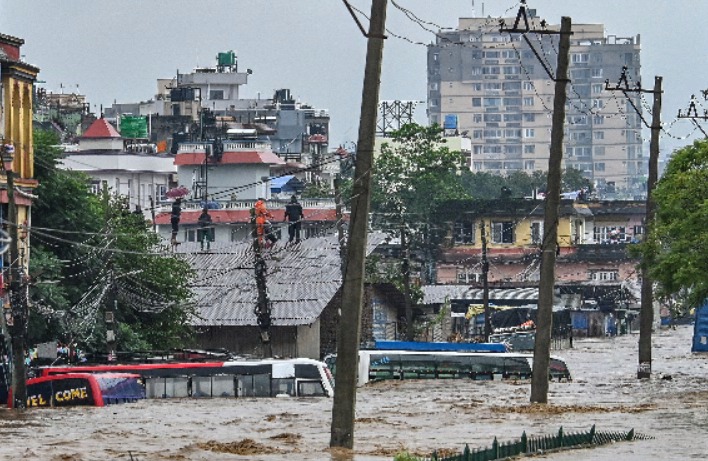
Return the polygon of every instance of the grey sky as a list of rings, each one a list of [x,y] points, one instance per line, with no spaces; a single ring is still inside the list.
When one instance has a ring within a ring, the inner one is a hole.
[[[177,69],[185,73],[197,66],[213,65],[217,51],[237,50],[240,69],[250,68],[254,72],[242,93],[242,97],[271,97],[274,89],[287,87],[302,101],[331,112],[331,145],[356,140],[366,46],[365,41],[341,0],[0,0],[0,32],[25,38],[23,52],[27,61],[41,68],[40,77],[48,91],[59,92],[62,83],[67,93],[79,89],[96,108],[117,102],[132,102],[150,99],[156,91],[156,79],[174,76]],[[667,124],[675,120],[678,109],[687,107],[691,95],[707,87],[708,63],[703,52],[708,36],[704,18],[708,17],[707,0],[593,0],[529,0],[527,5],[551,23],[559,24],[561,16],[570,16],[574,23],[605,23],[607,33],[622,36],[641,35],[643,86],[652,87],[655,74],[664,77],[663,119]],[[385,42],[381,94],[381,99],[426,100],[426,48],[392,36]],[[472,0],[395,0],[423,20],[434,24],[430,28],[457,26],[458,18],[472,15]],[[389,1],[387,26],[391,32],[425,44],[434,40],[434,35],[413,22]],[[494,16],[515,15],[519,5],[512,1],[474,1],[477,15]],[[689,121],[683,119],[671,126],[670,134],[680,137],[694,131]],[[662,153],[690,142],[663,137]],[[369,14],[371,0],[350,0],[354,6]],[[418,120],[425,121],[425,104],[418,107]]]

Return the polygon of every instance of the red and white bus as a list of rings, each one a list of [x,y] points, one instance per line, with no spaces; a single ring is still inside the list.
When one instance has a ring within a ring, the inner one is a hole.
[[[332,374],[325,363],[306,358],[274,359],[207,362],[156,363],[73,366],[58,366],[44,367],[40,369],[41,376],[51,376],[68,373],[103,373],[107,372],[132,373],[140,375],[145,384],[147,398],[216,397],[270,397],[281,396],[304,397],[332,397],[334,392]]]

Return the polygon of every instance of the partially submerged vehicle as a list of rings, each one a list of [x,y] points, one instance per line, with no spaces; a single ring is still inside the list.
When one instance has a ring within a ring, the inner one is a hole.
[[[127,373],[66,373],[35,378],[27,379],[27,407],[105,406],[111,404],[134,402],[145,398],[145,388],[142,382],[140,375]],[[8,405],[11,409],[13,405],[12,391],[8,395]]]
[[[120,372],[137,374],[144,380],[147,398],[216,397],[272,397],[281,396],[304,397],[332,397],[334,392],[332,374],[325,363],[307,358],[287,359],[240,360],[234,361],[124,364],[47,367],[41,369],[41,376],[52,376],[68,373],[91,373]]]
[[[362,386],[370,382],[386,380],[421,379],[470,379],[474,380],[531,379],[534,354],[514,353],[437,351],[382,350],[359,350],[357,385]],[[571,381],[571,375],[564,361],[556,357],[550,357],[549,376],[550,380]],[[324,360],[334,373],[336,369],[336,355],[330,355]]]

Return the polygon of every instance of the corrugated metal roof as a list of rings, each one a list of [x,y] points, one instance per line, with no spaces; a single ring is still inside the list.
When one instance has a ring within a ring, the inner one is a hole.
[[[426,304],[438,304],[443,303],[447,300],[463,300],[468,299],[479,300],[483,299],[483,289],[473,288],[467,285],[428,285],[422,287],[424,297],[422,301]],[[536,302],[538,299],[538,288],[521,288],[499,289],[489,289],[489,300],[527,300]]]
[[[269,297],[272,303],[272,326],[308,325],[314,322],[339,289],[342,282],[339,249],[336,236],[303,239],[300,244],[287,247],[279,241],[274,248],[263,252],[267,267],[267,285]],[[196,272],[197,279],[193,287],[198,314],[192,323],[196,326],[257,326],[257,320],[254,311],[257,298],[253,251],[249,241],[234,245],[214,247],[211,253],[199,252],[199,245],[195,243],[183,243],[178,248]],[[367,254],[384,241],[385,234],[369,235]]]

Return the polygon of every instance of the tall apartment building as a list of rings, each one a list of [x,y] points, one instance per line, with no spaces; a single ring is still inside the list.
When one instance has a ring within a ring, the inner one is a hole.
[[[460,18],[457,30],[439,32],[435,44],[428,46],[428,113],[430,122],[453,128],[472,139],[471,170],[505,175],[513,171],[547,170],[550,147],[553,102],[555,85],[546,68],[555,76],[559,35],[528,33],[530,46],[520,34],[501,33],[498,21],[486,18]],[[638,93],[626,93],[606,91],[604,82],[609,79],[611,87],[617,85],[624,65],[630,87],[634,87],[640,79],[640,36],[624,38],[605,34],[603,24],[572,24],[568,96],[566,111],[564,165],[578,169],[594,183],[602,197],[635,197],[644,194],[648,162],[642,147],[642,119],[634,109],[642,110],[643,101]],[[541,20],[533,15],[533,10],[528,10],[531,29],[542,29]],[[547,30],[559,31],[560,25],[548,25]],[[506,24],[513,24],[515,18],[506,18]]]

